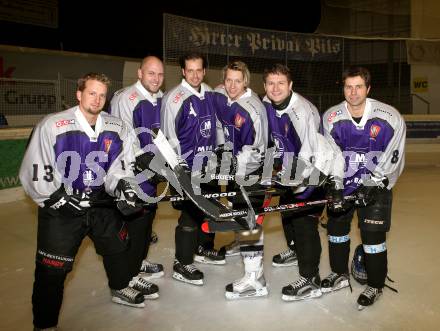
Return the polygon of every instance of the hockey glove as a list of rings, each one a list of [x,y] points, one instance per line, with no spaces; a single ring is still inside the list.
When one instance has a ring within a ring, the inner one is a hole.
[[[182,167],[187,174],[191,175],[191,170],[186,160],[180,157],[178,157],[178,166]]]
[[[367,180],[364,180],[362,185],[358,189],[356,192],[356,196],[355,205],[358,207],[364,207],[375,203],[376,196],[380,190],[386,189],[388,185],[389,181],[387,177],[380,178],[372,177]]]
[[[57,210],[62,214],[66,216],[70,217],[83,216],[86,212],[86,208],[82,207],[79,203],[84,199],[77,195],[68,195],[65,190],[63,184],[58,190],[51,194],[51,196],[46,200],[44,202],[45,207],[50,209]]]
[[[117,197],[117,207],[124,216],[128,216],[139,213],[143,210],[142,202],[139,198],[131,183],[125,179],[120,179],[116,187],[115,193]]]
[[[145,153],[136,157],[135,164],[135,172],[140,173],[147,169],[155,173],[154,174],[151,178],[147,179],[152,184],[158,184],[158,183],[167,181],[166,178],[156,172],[150,168],[150,164],[153,159],[155,156],[154,152],[149,151]]]
[[[329,176],[325,187],[327,203],[327,207],[331,212],[336,213],[341,213],[347,210],[350,206],[344,201],[343,192],[343,188],[342,179],[333,176]]]

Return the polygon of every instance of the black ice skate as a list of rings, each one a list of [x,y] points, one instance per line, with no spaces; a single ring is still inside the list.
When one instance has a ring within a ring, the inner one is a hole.
[[[150,279],[163,277],[164,276],[164,272],[163,265],[158,263],[154,263],[149,261],[145,259],[145,260],[142,261],[142,264],[140,270],[140,276],[145,279]]]
[[[194,260],[196,262],[200,263],[209,264],[222,265],[226,263],[225,260],[225,255],[214,249],[207,249],[202,246],[199,246],[195,255]]]
[[[281,252],[280,254],[274,255],[272,261],[272,265],[275,267],[286,267],[293,266],[298,264],[297,256],[295,251],[289,248],[285,251]]]
[[[119,304],[126,305],[134,307],[142,308],[145,307],[144,300],[144,296],[138,291],[130,287],[127,287],[120,290],[111,290],[112,297],[112,301]]]
[[[322,293],[326,293],[338,290],[349,286],[351,287],[350,283],[349,276],[348,274],[339,274],[332,272],[328,275],[328,276],[321,281],[321,291]]]
[[[174,272],[172,277],[177,280],[188,283],[196,285],[203,285],[203,283],[204,273],[199,270],[192,264],[186,265],[181,264],[179,261],[175,260],[174,263],[173,268]]]
[[[140,292],[144,297],[146,299],[157,299],[159,296],[159,290],[158,286],[154,284],[149,282],[143,278],[138,276],[136,276],[130,281],[129,286]]]
[[[313,276],[315,277],[307,278],[300,276],[300,278],[294,282],[282,288],[282,300],[287,301],[296,301],[311,298],[316,298],[322,296],[322,293],[320,289],[320,285],[321,281],[319,275]]]
[[[382,289],[380,288],[375,288],[368,286],[367,286],[365,290],[361,293],[357,301],[358,305],[358,310],[362,310],[368,306],[369,306],[373,305],[375,301],[377,301],[382,294]]]

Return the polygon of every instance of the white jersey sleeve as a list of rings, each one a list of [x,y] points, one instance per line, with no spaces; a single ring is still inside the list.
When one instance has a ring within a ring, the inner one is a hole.
[[[126,122],[133,128],[133,110],[135,106],[133,101],[127,93],[131,87],[125,89],[117,92],[113,97],[111,101],[111,108],[113,116],[118,117],[122,119]]]
[[[51,115],[48,116],[37,124],[33,131],[23,159],[21,165],[19,172],[19,177],[24,190],[40,207],[44,206],[44,201],[61,186],[61,175],[56,169],[56,163],[54,150],[55,140],[51,128]]]
[[[313,110],[308,102],[303,102],[302,98],[294,102],[293,110],[289,113],[290,119],[301,142],[301,148],[298,154],[299,158],[312,165],[306,169],[303,175],[306,179],[308,177],[315,167],[316,169],[328,176],[333,167],[335,158],[335,150],[331,147],[329,143],[318,131],[316,117],[312,114]]]
[[[123,143],[121,152],[119,153],[117,157],[111,164],[107,172],[105,183],[105,189],[108,194],[115,197],[115,191],[118,181],[123,178],[135,178],[134,172],[135,154],[139,147],[138,140],[133,129],[124,121],[119,119],[120,123],[120,128],[118,134]],[[106,121],[109,122],[116,119],[114,117],[106,114],[108,116],[103,116]]]
[[[389,124],[393,129],[393,135],[385,150],[378,159],[378,163],[372,172],[374,177],[379,178],[387,177],[389,181],[388,188],[392,188],[401,174],[403,170],[405,162],[405,151],[406,129],[405,121],[398,111],[392,107],[386,104],[371,99],[372,103],[372,112],[371,116],[381,118],[389,123]]]

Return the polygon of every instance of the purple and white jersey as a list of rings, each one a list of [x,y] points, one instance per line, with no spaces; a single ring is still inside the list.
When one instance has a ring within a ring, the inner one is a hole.
[[[150,151],[157,154],[157,149],[152,142],[151,130],[160,128],[160,110],[163,93],[159,90],[157,94],[152,95],[145,89],[139,81],[134,84],[126,88],[116,92],[111,101],[110,108],[113,115],[122,119],[131,127],[135,130],[138,140],[135,147],[137,155]],[[152,185],[147,181],[143,181],[139,185],[143,191],[149,196],[156,196],[156,185]]]
[[[216,145],[216,120],[214,100],[214,93],[208,85],[202,83],[200,92],[195,91],[184,79],[180,84],[165,94],[163,99],[161,111],[161,129],[178,155],[184,156],[189,166],[192,167],[194,157],[198,152],[212,151]]]
[[[340,151],[331,146],[330,142],[319,133],[319,114],[315,106],[299,94],[293,92],[288,106],[283,110],[276,110],[266,95],[263,101],[266,108],[269,125],[270,136],[276,148],[276,157],[282,158],[288,153],[303,160],[309,165],[301,175],[307,179],[315,168],[326,175],[331,174],[342,179],[343,175],[344,162]],[[301,198],[305,198],[310,194],[312,190],[308,189]]]
[[[33,134],[24,156],[19,173],[20,180],[26,193],[39,205],[44,206],[43,202],[63,184],[68,194],[77,193],[84,193],[89,194],[96,191],[104,190],[113,197],[118,180],[125,177],[135,177],[130,166],[134,159],[133,143],[135,139],[130,130],[123,121],[104,112],[99,113],[94,130],[89,124],[77,105],[65,111],[46,116],[34,129]]]
[[[345,161],[344,194],[349,195],[361,185],[363,176],[371,174],[375,178],[387,177],[389,181],[388,190],[393,187],[403,170],[404,164],[405,144],[406,126],[402,117],[396,109],[391,106],[367,97],[364,113],[359,123],[353,120],[345,101],[327,110],[323,117],[323,124],[324,134],[342,150]]]
[[[255,171],[261,167],[263,157],[267,149],[268,141],[268,125],[266,111],[264,106],[257,95],[248,87],[246,91],[237,101],[232,101],[226,94],[225,89],[216,89],[217,118],[222,127],[225,144],[225,149],[232,150],[233,154],[237,157],[238,169],[238,173],[249,174]]]

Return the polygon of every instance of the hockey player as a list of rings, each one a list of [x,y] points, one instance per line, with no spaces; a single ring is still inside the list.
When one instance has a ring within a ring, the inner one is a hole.
[[[282,163],[282,170],[277,174],[281,179],[287,175],[294,180],[294,187],[280,197],[280,203],[284,204],[301,201],[307,199],[322,199],[324,194],[322,188],[313,188],[323,183],[323,179],[331,172],[335,175],[331,177],[333,185],[341,192],[338,199],[342,198],[343,159],[341,154],[334,151],[328,141],[318,133],[318,121],[316,109],[307,99],[292,91],[292,82],[290,69],[281,64],[276,64],[264,71],[263,77],[266,94],[263,100],[266,107],[271,139],[276,148]],[[318,219],[324,207],[314,207],[306,211],[282,214],[282,220],[288,244],[294,242],[298,260],[300,279],[282,288],[282,299],[287,301],[318,297],[322,295],[320,288],[319,264],[321,251],[320,237],[318,231]],[[313,186],[306,188],[293,189],[299,186]],[[291,172],[288,170],[291,163]]]
[[[104,74],[89,73],[79,80],[77,94],[79,105],[64,111],[46,116],[35,128],[24,156],[19,174],[24,190],[38,205],[38,225],[35,276],[32,299],[35,329],[56,328],[63,297],[64,282],[67,275],[72,269],[77,252],[84,237],[88,235],[94,243],[97,253],[102,255],[105,268],[114,302],[143,308],[143,294],[129,286],[130,277],[125,259],[125,252],[127,244],[127,230],[117,209],[112,207],[106,208],[83,207],[85,203],[117,197],[124,203],[117,203],[123,209],[135,209],[136,195],[132,184],[135,174],[123,164],[134,159],[131,148],[130,132],[122,120],[101,112],[104,105],[108,86],[110,82]]]
[[[295,241],[294,243],[295,233],[294,218],[290,217],[287,214],[286,217],[282,217],[282,225],[288,248],[288,249],[274,256],[273,255],[272,264],[275,267],[285,267],[294,266],[298,265],[298,260],[295,248]],[[313,121],[312,121],[315,126],[315,130],[319,132],[321,119],[318,111],[316,107],[310,102],[306,99],[302,98],[305,103],[306,108],[310,111],[312,115]],[[298,95],[296,92],[290,92],[294,95]]]
[[[213,102],[213,92],[210,87],[202,82],[205,75],[205,60],[203,56],[197,53],[188,53],[180,59],[183,78],[180,84],[168,92],[164,97],[161,112],[161,129],[177,153],[188,166],[188,173],[192,167],[195,156],[200,152],[213,151],[216,145],[216,117]],[[197,262],[215,264],[225,264],[225,258],[214,249],[213,235],[203,233],[200,228],[206,216],[190,201],[183,201],[179,207],[181,212],[175,234],[176,253],[173,268],[173,278],[185,282],[197,285],[203,285],[204,274],[193,265],[195,252]]]
[[[327,225],[331,274],[321,281],[322,292],[329,292],[349,286],[348,265],[350,242],[349,235],[351,220],[356,209],[362,242],[366,256],[365,260],[368,279],[367,287],[360,295],[357,301],[360,309],[373,304],[381,295],[387,273],[387,255],[386,236],[391,224],[392,189],[404,167],[405,122],[397,110],[391,106],[367,97],[370,90],[371,76],[368,70],[362,67],[350,67],[343,72],[342,78],[345,101],[327,110],[323,117],[324,134],[336,144],[344,154],[346,162],[346,172],[344,180],[344,196],[356,192],[360,198],[353,207],[342,213],[329,212],[329,220]]]
[[[266,111],[258,96],[249,88],[250,80],[250,73],[246,64],[240,61],[234,61],[223,68],[223,80],[224,88],[218,88],[216,96],[217,117],[222,126],[224,134],[224,145],[216,150],[231,151],[235,160],[231,175],[243,176],[261,175],[262,169],[263,157],[266,151],[268,142],[268,136]],[[247,297],[264,296],[268,294],[266,283],[263,272],[263,233],[260,227],[257,240],[250,244],[242,243],[239,248],[242,256],[245,268],[245,275],[241,278],[226,286],[225,296],[229,299],[235,299]],[[239,209],[245,206],[245,202],[235,199],[233,203],[235,208]],[[237,182],[229,186],[238,190]],[[256,203],[262,204],[261,198]],[[246,185],[244,189],[252,189]]]
[[[111,111],[113,115],[122,119],[135,129],[137,135],[139,148],[146,150],[137,151],[136,168],[142,172],[147,166],[149,160],[155,151],[151,144],[151,130],[160,127],[160,110],[163,93],[160,89],[164,79],[164,67],[162,61],[154,56],[148,56],[143,59],[138,70],[138,81],[132,85],[115,93],[111,101]],[[130,261],[133,283],[142,282],[145,286],[149,286],[151,294],[148,298],[155,299],[159,296],[157,284],[149,283],[146,279],[163,277],[164,273],[162,264],[152,263],[146,259],[148,253],[152,231],[152,225],[156,212],[157,205],[150,205],[149,208],[144,208],[143,213],[131,216],[127,224],[131,244],[127,253]],[[140,185],[146,195],[152,197],[156,195],[157,182],[153,179],[143,181]]]

